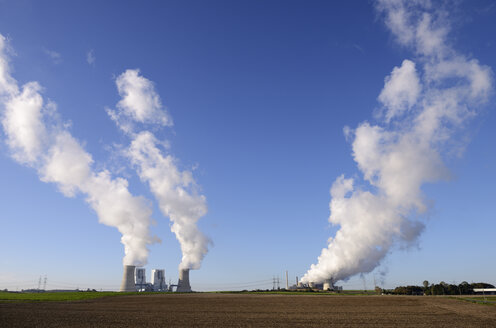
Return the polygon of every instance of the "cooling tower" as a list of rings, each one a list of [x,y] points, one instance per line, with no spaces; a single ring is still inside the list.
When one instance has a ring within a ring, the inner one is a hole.
[[[328,279],[324,280],[323,286],[323,290],[325,291],[330,290],[334,290],[333,279],[331,278],[332,279]]]
[[[129,265],[125,265],[124,268],[124,272],[122,281],[120,289],[121,292],[134,292],[136,291],[135,280],[135,266]]]
[[[179,275],[179,277],[177,289],[176,291],[179,292],[192,292],[189,280],[189,269],[181,269]]]

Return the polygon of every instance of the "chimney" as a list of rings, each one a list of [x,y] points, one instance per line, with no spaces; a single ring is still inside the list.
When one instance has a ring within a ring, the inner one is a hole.
[[[178,285],[176,291],[179,292],[192,292],[189,280],[189,269],[181,269],[179,275]]]
[[[125,264],[124,269],[123,277],[120,289],[120,292],[136,292],[135,279],[135,266],[130,265],[126,265]]]

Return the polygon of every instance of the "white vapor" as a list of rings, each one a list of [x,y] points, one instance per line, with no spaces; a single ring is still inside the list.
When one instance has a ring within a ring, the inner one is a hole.
[[[182,252],[182,261],[179,268],[199,269],[202,261],[207,252],[210,241],[197,227],[197,221],[207,213],[206,197],[198,193],[198,188],[191,171],[182,171],[177,168],[177,160],[170,154],[164,154],[163,147],[158,146],[165,144],[155,137],[153,133],[144,129],[136,133],[136,123],[158,124],[164,126],[172,126],[172,121],[168,113],[163,109],[159,95],[157,94],[151,81],[140,75],[138,70],[127,70],[116,79],[116,84],[122,99],[117,103],[117,110],[106,109],[109,115],[123,131],[127,133],[131,139],[131,144],[126,154],[137,171],[141,180],[148,183],[152,192],[156,198],[162,213],[170,219],[172,223],[171,230],[176,236],[180,244]]]
[[[46,49],[44,47],[43,51],[52,61],[55,64],[59,64],[62,60],[62,58],[61,54],[55,51]]]
[[[385,86],[378,98],[384,105],[387,110],[385,118],[388,123],[389,121],[396,116],[401,116],[405,110],[410,109],[416,102],[421,90],[421,86],[416,72],[415,65],[412,61],[404,60],[401,67],[394,68],[390,76],[386,77]]]
[[[407,246],[414,244],[425,227],[419,217],[428,210],[421,188],[424,183],[433,182],[448,178],[449,174],[442,157],[451,151],[449,139],[476,113],[475,108],[485,102],[492,91],[492,72],[489,67],[481,65],[474,59],[469,59],[455,52],[446,40],[449,30],[446,13],[433,7],[430,1],[380,0],[375,7],[384,16],[386,24],[400,44],[413,49],[418,61],[417,66],[412,60],[405,60],[400,67],[395,67],[387,78],[378,99],[384,105],[380,124],[374,125],[363,121],[354,131],[345,127],[346,134],[353,137],[353,157],[370,188],[366,189],[356,187],[353,179],[347,179],[342,175],[332,184],[329,222],[340,227],[334,238],[330,238],[318,259],[304,276],[302,282],[321,282],[326,279],[343,280],[357,274],[370,272],[378,266],[394,245]]]
[[[95,58],[94,50],[92,49],[87,52],[86,57],[87,63],[90,65],[94,65],[96,61],[96,56]]]
[[[35,169],[42,181],[55,183],[60,191],[66,196],[71,197],[79,193],[85,194],[87,203],[96,211],[101,223],[117,228],[122,235],[121,241],[125,248],[124,264],[135,265],[145,265],[149,252],[146,246],[158,240],[150,236],[149,229],[151,222],[151,210],[149,202],[145,198],[132,196],[128,189],[128,182],[121,178],[112,178],[108,171],[95,172],[92,168],[93,159],[60,121],[57,114],[56,105],[51,102],[45,102],[41,93],[41,86],[36,82],[30,82],[20,87],[15,79],[10,75],[5,39],[0,33],[0,104],[1,122],[12,157],[20,163]]]
[[[154,124],[165,126],[172,126],[172,120],[166,111],[162,109],[161,101],[159,96],[155,91],[153,83],[149,80],[139,75],[139,70],[128,69],[116,79],[116,83],[119,94],[122,98],[117,105],[117,110],[107,109],[107,112],[114,122],[126,133],[130,133],[134,130],[135,123]]]

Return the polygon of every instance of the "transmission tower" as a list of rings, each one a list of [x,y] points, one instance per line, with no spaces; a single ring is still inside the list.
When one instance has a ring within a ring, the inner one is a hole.
[[[38,282],[38,290],[40,290],[41,286],[41,282],[42,278],[40,275]]]
[[[43,288],[44,292],[46,289],[47,279],[47,275],[45,275],[44,279]]]

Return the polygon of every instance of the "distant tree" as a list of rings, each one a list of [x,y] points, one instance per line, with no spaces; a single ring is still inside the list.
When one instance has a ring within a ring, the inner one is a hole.
[[[459,290],[457,285],[451,284],[450,284],[446,286],[445,290],[445,294],[450,295],[455,295],[459,294]]]
[[[382,290],[383,292],[382,288],[381,288],[377,286],[375,287],[375,291],[378,295],[382,294]]]
[[[466,295],[473,294],[473,287],[471,287],[469,283],[465,281],[459,284],[460,295],[461,294]]]
[[[473,283],[469,285],[473,288],[495,288],[494,285],[486,283],[480,282],[478,283]]]
[[[433,284],[430,289],[431,295],[443,295],[445,294],[443,286],[440,284]]]
[[[393,294],[402,295],[422,295],[423,293],[423,288],[419,286],[398,286],[400,287],[396,287],[392,292]]]
[[[399,286],[392,290],[386,290],[382,289],[381,292],[384,294],[409,295],[457,295],[461,294],[465,295],[469,295],[474,293],[473,288],[495,288],[494,285],[482,282],[474,283],[469,284],[468,282],[464,281],[458,285],[454,284],[449,284],[443,281],[438,284],[431,284],[426,280],[425,280],[422,287],[418,286]],[[376,291],[377,293],[377,286]]]

